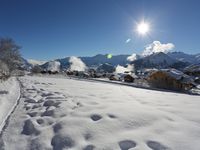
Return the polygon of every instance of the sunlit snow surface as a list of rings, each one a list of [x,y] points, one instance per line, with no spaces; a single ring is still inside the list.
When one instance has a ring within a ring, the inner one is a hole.
[[[20,79],[23,86],[20,104],[11,118],[8,126],[3,134],[4,148],[10,150],[43,150],[50,149],[59,150],[63,149],[76,150],[90,150],[94,149],[101,150],[125,150],[129,149],[138,150],[193,150],[200,150],[200,97],[190,95],[141,89],[120,85],[116,85],[108,83],[103,83],[92,81],[81,81],[73,79],[62,79],[46,77],[24,77]]]
[[[5,81],[1,81],[0,79],[0,133],[5,124],[5,122],[7,118],[8,117],[15,106],[20,95],[20,89],[19,84],[16,79],[17,78],[11,78]]]

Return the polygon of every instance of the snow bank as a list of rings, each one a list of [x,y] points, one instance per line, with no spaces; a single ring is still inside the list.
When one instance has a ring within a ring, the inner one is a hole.
[[[8,81],[2,82],[0,80],[0,131],[1,131],[5,123],[5,121],[7,117],[11,112],[16,103],[18,98],[19,98],[20,94],[20,88],[18,82],[17,83],[16,78],[11,78],[7,80]]]

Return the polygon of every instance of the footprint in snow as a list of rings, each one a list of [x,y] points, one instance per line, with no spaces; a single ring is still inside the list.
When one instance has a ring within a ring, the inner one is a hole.
[[[39,139],[34,139],[32,140],[31,141],[30,146],[30,150],[40,150],[44,149],[43,145],[41,144]]]
[[[108,114],[108,117],[113,118],[111,119],[118,118],[116,116],[112,114]]]
[[[44,89],[40,88],[40,91],[46,91]]]
[[[60,123],[56,123],[53,127],[53,128],[54,133],[56,133],[60,130],[62,129],[62,125]]]
[[[67,149],[68,148],[72,148],[75,144],[75,143],[70,137],[66,136],[59,135],[55,135],[52,139],[51,142],[52,147],[53,145],[53,150],[61,150],[65,148]]]
[[[30,99],[27,99],[23,102],[32,103],[38,103],[33,99],[29,98]]]
[[[26,91],[36,91],[36,89],[34,88],[30,88],[26,89]]]
[[[53,106],[54,105],[54,101],[52,100],[48,100],[44,102],[43,106],[48,107],[49,106]]]
[[[153,150],[169,150],[169,148],[165,146],[158,142],[154,141],[147,141],[147,146]]]
[[[0,94],[8,94],[9,92],[4,90],[2,91],[0,91]]]
[[[31,112],[27,113],[30,117],[35,117],[37,114],[37,112]]]
[[[131,140],[125,140],[118,142],[118,143],[121,150],[128,150],[132,148],[136,147],[136,142],[135,142]]]
[[[87,132],[84,136],[85,139],[88,140],[92,138],[92,134],[88,133]]]
[[[34,82],[35,85],[36,83],[36,85],[41,83],[37,82]]]
[[[5,145],[3,140],[1,136],[0,141],[0,150],[5,150]]]
[[[26,105],[23,107],[27,110],[30,110],[31,108],[31,106]]]
[[[40,123],[40,125],[44,123],[44,120],[40,118],[36,120],[39,125]]]
[[[90,116],[93,121],[97,121],[103,118],[101,117],[103,116],[101,116],[97,114],[94,114]]]
[[[32,109],[35,109],[41,107],[41,105],[40,104],[36,104],[34,105],[33,105]]]
[[[42,93],[41,96],[44,97],[55,95],[52,93]]]
[[[20,133],[27,135],[37,135],[41,133],[36,129],[34,125],[30,119],[29,119],[24,122],[23,131]]]
[[[41,116],[43,117],[44,116],[51,116],[51,118],[54,114],[54,110],[45,110],[47,111],[43,112]]]
[[[56,102],[52,100],[48,100],[44,102],[43,106],[48,107],[53,106],[58,107],[61,102]]]
[[[49,118],[43,117],[44,118],[40,118],[36,120],[37,124],[43,126],[51,126],[54,122],[55,121]]]
[[[87,145],[87,146],[82,149],[84,150],[94,150],[95,146],[93,145]]]
[[[59,100],[60,99],[64,99],[64,97],[59,96],[55,97],[55,95],[54,96],[50,96],[45,98],[49,100],[55,99],[53,100],[58,99]]]
[[[53,92],[56,94],[61,94],[63,93],[57,92]]]

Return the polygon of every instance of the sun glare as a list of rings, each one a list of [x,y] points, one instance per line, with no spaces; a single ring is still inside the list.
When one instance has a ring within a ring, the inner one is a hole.
[[[139,34],[146,35],[144,34],[148,33],[149,29],[149,24],[148,23],[142,22],[143,23],[139,23],[137,26],[137,31]]]

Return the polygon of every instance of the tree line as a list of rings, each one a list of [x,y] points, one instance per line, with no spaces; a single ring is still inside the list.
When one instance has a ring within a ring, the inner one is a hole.
[[[22,63],[22,58],[19,50],[20,50],[21,47],[16,44],[13,39],[9,38],[0,38],[0,78],[6,78],[10,76],[14,71],[20,69],[20,67]]]

